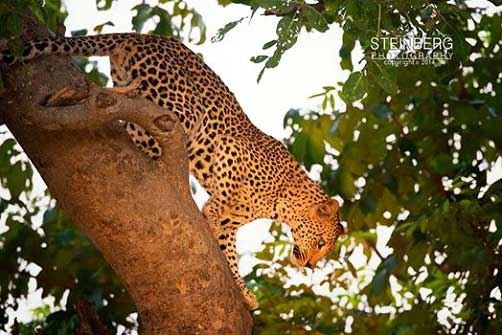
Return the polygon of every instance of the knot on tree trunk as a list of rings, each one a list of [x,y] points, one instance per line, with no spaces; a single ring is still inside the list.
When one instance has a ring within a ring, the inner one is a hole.
[[[103,93],[99,93],[96,98],[96,100],[95,102],[97,107],[100,108],[108,108],[113,106],[118,102],[113,97],[108,94]]]

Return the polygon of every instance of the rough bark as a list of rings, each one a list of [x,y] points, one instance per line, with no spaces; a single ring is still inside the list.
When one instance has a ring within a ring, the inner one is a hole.
[[[141,319],[144,334],[249,334],[251,327],[251,319],[224,259],[193,200],[189,190],[187,158],[184,147],[185,139],[179,123],[167,111],[140,97],[129,97],[113,94],[86,82],[85,78],[72,64],[70,58],[46,57],[5,70],[3,75],[7,91],[0,101],[0,117],[6,124],[42,176],[52,194],[77,226],[85,232],[123,282],[135,303]],[[164,153],[160,162],[152,161],[139,151],[117,124],[118,119],[134,122],[149,130],[161,143]],[[46,29],[31,21],[23,38],[27,39],[47,35]],[[51,101],[48,108],[48,98],[57,92],[64,92]]]

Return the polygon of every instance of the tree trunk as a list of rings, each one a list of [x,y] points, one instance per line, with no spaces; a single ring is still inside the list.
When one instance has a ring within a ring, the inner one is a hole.
[[[143,334],[249,334],[251,330],[251,318],[235,285],[225,260],[203,219],[190,194],[184,136],[180,125],[169,112],[140,97],[117,95],[88,83],[80,72],[71,64],[71,59],[53,56],[38,59],[25,65],[17,65],[4,71],[4,80],[8,89],[0,101],[0,118],[8,127],[42,176],[52,194],[69,217],[87,235],[121,279],[135,303],[141,319]],[[137,123],[152,133],[162,145],[164,153],[160,161],[152,161],[136,148],[118,123],[119,119]],[[47,36],[47,31],[33,20],[27,19],[25,39]]]

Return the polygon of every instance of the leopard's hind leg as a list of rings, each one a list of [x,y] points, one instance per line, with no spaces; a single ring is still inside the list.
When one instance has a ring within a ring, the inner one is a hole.
[[[206,203],[203,208],[203,212],[206,222],[209,226],[220,248],[224,254],[235,281],[241,293],[246,304],[250,310],[255,310],[259,307],[257,300],[253,293],[248,289],[244,280],[239,273],[238,264],[238,258],[236,248],[236,235],[239,227],[252,221],[252,218],[242,215],[237,215],[227,208],[222,207],[214,197]]]
[[[226,258],[237,285],[238,286],[249,309],[253,310],[258,308],[258,303],[255,297],[247,287],[244,279],[240,276],[238,268],[238,261],[236,247],[236,235],[238,228],[256,219],[252,205],[246,193],[243,189],[242,177],[246,172],[242,170],[240,174],[236,174],[235,170],[241,161],[242,157],[246,155],[245,149],[241,144],[238,139],[226,137],[219,139],[219,143],[214,154],[214,159],[211,166],[211,177],[212,182],[209,188],[211,194],[210,198],[203,207],[203,213],[207,223]]]

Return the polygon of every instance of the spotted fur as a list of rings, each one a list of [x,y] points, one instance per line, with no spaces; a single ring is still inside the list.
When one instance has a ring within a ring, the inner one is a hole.
[[[311,180],[297,162],[279,141],[263,133],[252,124],[242,110],[235,97],[216,74],[205,64],[201,58],[175,39],[149,35],[131,34],[108,34],[94,36],[63,38],[47,38],[26,43],[22,59],[26,60],[43,55],[55,54],[84,56],[101,55],[110,56],[111,76],[115,86],[133,90],[161,106],[175,113],[179,119],[188,137],[187,147],[190,171],[211,196],[203,208],[203,214],[227,261],[248,305],[252,309],[258,308],[256,299],[246,286],[238,271],[235,241],[237,228],[259,218],[268,218],[289,224],[295,243],[291,257],[292,264],[312,267],[331,250],[338,236],[343,233],[338,214],[338,203],[327,196],[319,186]],[[125,128],[134,143],[152,159],[158,159],[162,153],[162,149],[154,138],[136,124],[128,123]],[[19,60],[8,52],[0,52],[0,61],[11,64]]]

